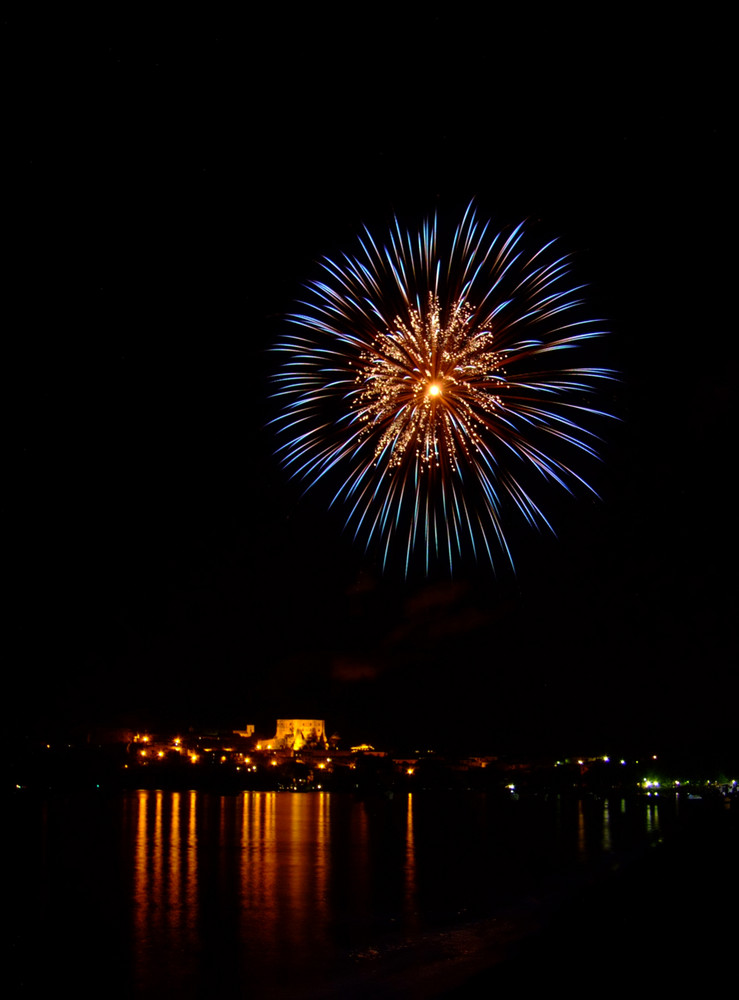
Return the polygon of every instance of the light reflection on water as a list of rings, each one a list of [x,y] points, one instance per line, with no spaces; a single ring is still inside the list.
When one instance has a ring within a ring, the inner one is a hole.
[[[577,822],[577,835],[578,853],[582,856],[586,856],[586,822],[583,799],[579,799],[577,802],[578,815]]]
[[[416,921],[415,922],[416,911],[415,907],[416,897],[415,846],[413,823],[413,793],[408,793],[407,798],[406,821],[405,866],[404,916],[409,929],[415,929]]]
[[[610,823],[610,804],[608,799],[605,799],[603,807],[603,824],[601,846],[604,852],[610,852],[612,848],[612,843]]]
[[[646,826],[649,833],[658,832],[660,828],[659,817],[659,805],[657,799],[650,796],[647,808],[647,819]]]
[[[70,960],[83,939],[106,969],[116,960],[120,982],[140,996],[161,995],[195,996],[209,982],[216,996],[249,983],[256,995],[297,988],[345,966],[377,940],[487,916],[540,885],[549,875],[572,871],[634,846],[661,831],[658,800],[558,800],[506,803],[481,795],[454,796],[412,795],[362,800],[342,794],[253,792],[231,797],[193,791],[142,790],[104,799],[50,800],[27,817],[42,832],[24,843],[26,865],[39,868],[39,885],[47,885],[39,934],[49,925],[57,927],[59,953]]]

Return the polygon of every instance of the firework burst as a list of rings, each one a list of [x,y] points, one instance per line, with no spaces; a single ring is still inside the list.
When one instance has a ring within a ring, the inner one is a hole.
[[[569,461],[579,456],[596,457],[596,436],[583,425],[607,414],[591,405],[596,389],[614,374],[600,367],[562,367],[562,361],[604,333],[598,322],[582,317],[582,287],[571,284],[569,258],[557,252],[555,240],[531,249],[522,224],[507,232],[497,232],[469,206],[446,247],[442,246],[436,217],[415,233],[402,230],[397,220],[382,243],[365,230],[355,253],[336,260],[323,258],[321,277],[309,284],[300,310],[287,317],[298,330],[285,335],[275,348],[286,357],[277,378],[283,409],[276,421],[284,441],[278,449],[286,469],[312,486],[322,481],[332,484],[333,503],[344,503],[353,533],[381,551],[383,564],[399,549],[407,572],[414,554],[421,550],[427,572],[432,560],[453,563],[470,551],[495,565],[500,554],[513,565],[504,527],[515,510],[532,526],[552,528],[535,499],[537,479],[556,484],[571,492],[576,485],[591,489]]]

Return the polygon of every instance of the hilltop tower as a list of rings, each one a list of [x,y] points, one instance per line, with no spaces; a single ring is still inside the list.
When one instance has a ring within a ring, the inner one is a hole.
[[[324,720],[304,719],[277,719],[275,737],[270,742],[274,748],[297,750],[307,747],[325,748],[327,744]]]

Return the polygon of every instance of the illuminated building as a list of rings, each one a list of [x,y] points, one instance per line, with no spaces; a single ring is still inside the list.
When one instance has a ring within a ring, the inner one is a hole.
[[[306,719],[278,719],[276,725],[276,732],[274,737],[268,742],[273,749],[299,750],[305,747],[316,747],[325,748],[327,743],[324,720]]]

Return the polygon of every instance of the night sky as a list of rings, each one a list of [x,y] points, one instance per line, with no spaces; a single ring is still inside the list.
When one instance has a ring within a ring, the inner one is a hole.
[[[5,500],[8,712],[19,726],[74,727],[108,724],[240,727],[253,721],[266,734],[276,717],[318,716],[348,741],[493,751],[618,752],[619,747],[695,749],[732,742],[737,694],[732,491],[734,382],[728,354],[735,337],[729,255],[730,90],[720,25],[504,20],[426,5],[398,20],[367,6],[337,20],[308,8],[234,20],[142,21],[129,14],[76,24],[5,20],[5,234]],[[591,311],[609,319],[608,362],[623,374],[606,401],[621,421],[610,428],[594,479],[603,501],[553,494],[548,504],[557,539],[510,527],[518,573],[463,566],[453,577],[390,579],[342,530],[340,515],[290,481],[275,458],[270,378],[280,360],[268,350],[319,257],[349,249],[362,224],[381,231],[395,214],[411,228],[437,207],[454,219],[471,198],[502,226],[528,218],[559,234],[590,286]]]

